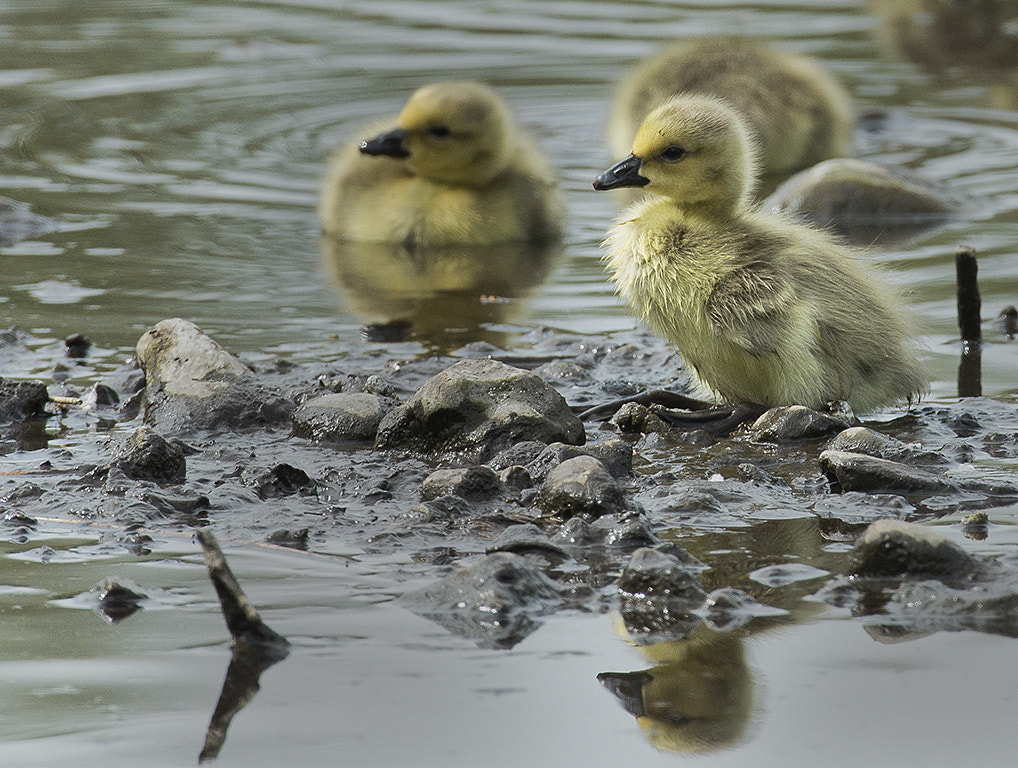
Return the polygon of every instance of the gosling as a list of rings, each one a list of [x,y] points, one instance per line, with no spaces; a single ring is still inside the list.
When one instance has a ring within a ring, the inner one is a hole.
[[[909,345],[910,324],[895,298],[856,260],[854,252],[825,233],[788,220],[764,214],[749,202],[757,166],[750,128],[735,109],[715,97],[689,94],[678,96],[650,113],[641,125],[628,156],[595,178],[595,190],[643,186],[650,195],[632,206],[605,239],[607,268],[621,295],[652,328],[669,339],[706,385],[727,401],[768,407],[797,404],[820,410],[830,401],[845,400],[858,414],[920,395],[927,380]]]
[[[546,180],[552,176],[533,143],[519,132],[504,101],[493,90],[476,82],[439,82],[422,87],[411,96],[396,120],[396,126],[368,140],[344,147],[329,164],[319,212],[325,234],[353,241],[391,243],[413,248],[452,245],[483,245],[514,242],[549,243],[561,238],[564,206],[557,190]]]
[[[676,44],[645,60],[621,84],[609,126],[609,140],[616,157],[627,153],[645,115],[663,102],[680,93],[710,94],[722,98],[742,112],[759,145],[762,174],[770,178],[781,178],[826,159],[850,154],[854,121],[848,94],[830,74],[806,57],[775,50],[749,39],[735,36],[703,38]]]

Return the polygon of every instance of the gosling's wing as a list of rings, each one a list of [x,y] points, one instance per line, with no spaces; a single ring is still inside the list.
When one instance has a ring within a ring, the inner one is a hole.
[[[778,352],[783,340],[787,340],[793,324],[793,315],[796,297],[791,285],[777,274],[770,265],[764,262],[756,262],[734,271],[720,281],[708,300],[707,311],[709,319],[717,333],[757,357]]]

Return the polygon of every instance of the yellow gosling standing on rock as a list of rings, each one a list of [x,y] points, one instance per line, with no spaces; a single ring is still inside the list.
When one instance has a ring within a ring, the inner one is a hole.
[[[630,155],[595,178],[594,189],[638,186],[652,194],[632,206],[608,233],[606,261],[619,292],[653,329],[670,339],[706,384],[728,401],[768,406],[798,404],[816,409],[833,400],[846,400],[857,413],[916,397],[926,386],[925,374],[909,348],[910,325],[895,299],[855,258],[853,251],[824,233],[760,211],[749,202],[756,167],[752,137],[740,114],[720,99],[683,94],[649,113],[634,141]]]
[[[848,93],[830,75],[806,57],[774,50],[752,40],[735,36],[706,38],[679,43],[644,61],[622,82],[609,126],[611,150],[618,155],[627,152],[646,114],[679,93],[711,94],[724,99],[743,113],[761,148],[760,160],[762,172],[769,176],[784,176],[828,158],[847,155],[851,150],[853,119]]]
[[[320,210],[324,233],[356,241],[399,243],[413,248],[443,245],[481,245],[516,241],[538,243],[553,241],[562,235],[563,205],[556,189],[546,180],[552,176],[533,144],[518,131],[503,100],[487,86],[472,82],[439,82],[422,87],[411,96],[396,120],[396,126],[374,138],[343,148],[329,165]]]

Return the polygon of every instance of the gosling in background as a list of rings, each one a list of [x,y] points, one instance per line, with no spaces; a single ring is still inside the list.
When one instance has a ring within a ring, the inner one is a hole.
[[[546,180],[554,176],[532,142],[519,132],[504,101],[493,90],[476,82],[439,82],[422,87],[410,97],[392,128],[373,138],[344,147],[334,158],[327,172],[320,209],[324,234],[355,241],[396,243],[411,248],[451,245],[481,245],[512,242],[547,243],[561,237],[564,206],[557,190]]]
[[[749,202],[757,166],[751,130],[738,111],[715,97],[680,95],[651,112],[640,127],[628,156],[595,178],[594,189],[641,186],[650,194],[627,210],[606,236],[606,263],[619,292],[652,328],[671,340],[706,385],[727,401],[768,407],[798,404],[818,410],[833,400],[846,400],[858,414],[917,397],[927,384],[924,373],[909,346],[910,326],[896,299],[855,257],[855,252],[822,232],[761,212]]]
[[[627,153],[642,121],[650,111],[679,93],[711,94],[724,99],[743,114],[760,147],[760,168],[766,176],[784,177],[829,158],[850,154],[854,121],[849,96],[830,74],[806,57],[779,51],[742,37],[709,37],[678,43],[645,60],[621,83],[609,126],[609,142],[616,157]]]

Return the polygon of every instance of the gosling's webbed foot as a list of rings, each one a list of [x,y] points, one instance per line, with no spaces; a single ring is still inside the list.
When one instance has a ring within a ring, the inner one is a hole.
[[[643,392],[590,407],[574,406],[573,410],[578,411],[578,415],[581,420],[585,420],[600,417],[609,417],[615,414],[622,406],[631,403],[647,406],[660,406],[667,409],[684,409],[690,411],[701,411],[713,408],[713,404],[686,395],[668,390],[655,389]]]
[[[673,428],[688,430],[701,430],[710,434],[722,436],[729,434],[746,422],[755,420],[767,410],[765,407],[753,404],[734,404],[736,405],[713,406],[697,410],[679,410],[657,407],[651,408],[652,412]]]

